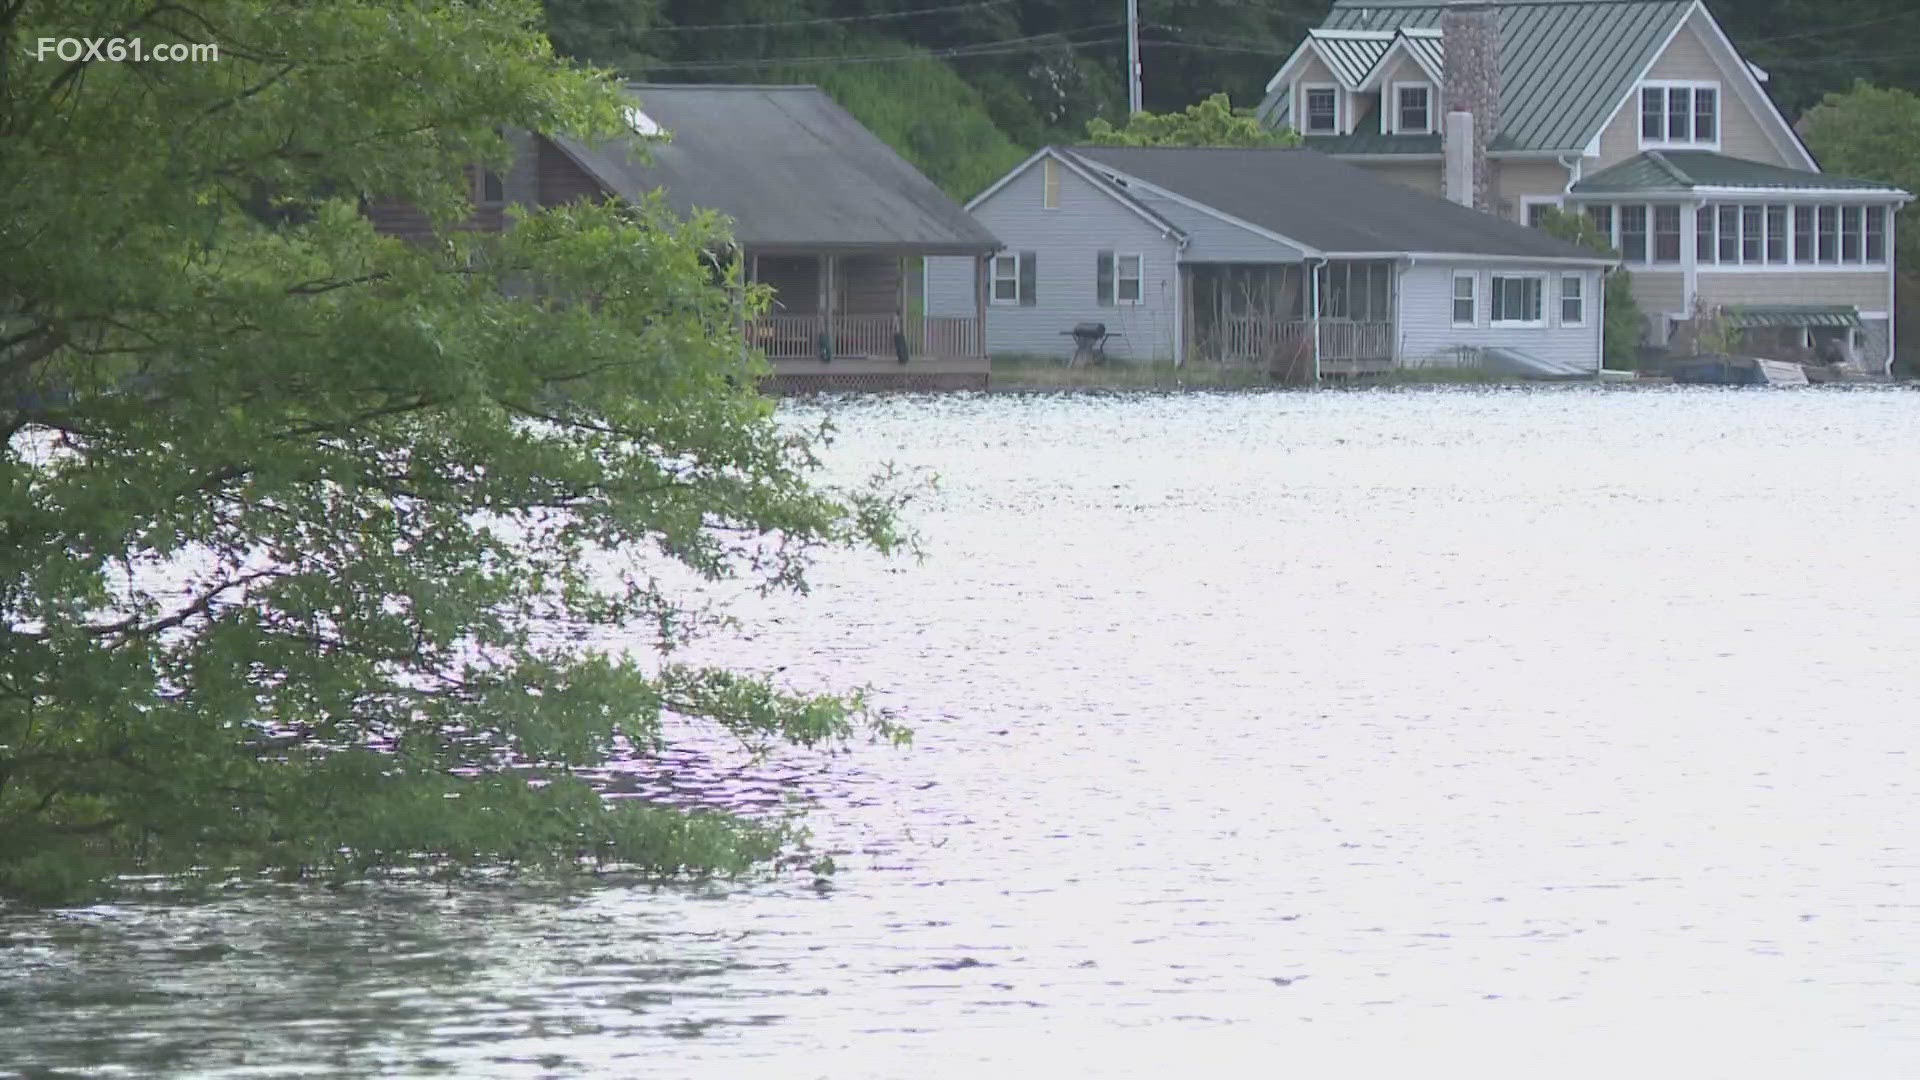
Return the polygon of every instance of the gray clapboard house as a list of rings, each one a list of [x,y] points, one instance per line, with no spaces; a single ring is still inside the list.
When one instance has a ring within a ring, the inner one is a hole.
[[[1394,366],[1486,362],[1554,375],[1592,374],[1601,367],[1602,275],[1612,260],[1530,229],[1412,189],[1307,149],[1078,146],[1043,148],[970,202],[967,208],[1008,247],[989,260],[987,342],[993,354],[1074,355],[1076,323],[1105,323],[1110,360],[1258,362],[1295,377],[1380,371]],[[951,316],[974,303],[970,260],[928,259],[927,311]]]
[[[802,85],[680,85],[628,83],[630,133],[595,143],[562,135],[519,133],[516,163],[505,176],[475,175],[473,228],[498,230],[510,224],[502,208],[511,202],[540,207],[610,197],[635,202],[658,190],[675,211],[715,210],[729,217],[748,279],[773,288],[774,309],[746,326],[746,337],[773,362],[776,388],[870,387],[979,388],[986,386],[985,297],[952,314],[924,317],[909,304],[909,275],[919,259],[938,254],[977,266],[1001,244],[959,205],[817,87]],[[374,201],[368,211],[384,231],[415,236],[427,228],[416,210],[401,203]]]

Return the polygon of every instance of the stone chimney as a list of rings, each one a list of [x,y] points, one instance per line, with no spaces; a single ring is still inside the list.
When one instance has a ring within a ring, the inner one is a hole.
[[[1483,0],[1455,0],[1443,10],[1440,20],[1444,58],[1442,101],[1447,112],[1442,129],[1446,198],[1486,212],[1495,212],[1492,171],[1487,156],[1487,146],[1499,131],[1501,86],[1499,26],[1494,4]]]

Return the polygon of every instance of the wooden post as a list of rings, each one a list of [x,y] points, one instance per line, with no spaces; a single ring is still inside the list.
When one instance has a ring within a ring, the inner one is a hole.
[[[1177,268],[1176,282],[1179,295],[1180,324],[1176,334],[1176,366],[1184,367],[1191,356],[1194,330],[1193,271],[1189,264],[1180,264]]]
[[[984,256],[977,256],[974,271],[974,282],[976,297],[976,348],[981,358],[988,355],[986,324],[988,300],[988,274],[993,255],[990,253]]]
[[[836,257],[831,255],[820,255],[820,274],[821,294],[820,305],[822,330],[827,344],[823,352],[830,358],[837,353],[837,342],[834,335],[834,301]]]

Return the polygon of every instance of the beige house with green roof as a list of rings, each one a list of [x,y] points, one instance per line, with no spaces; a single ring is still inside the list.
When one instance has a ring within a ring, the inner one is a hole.
[[[1299,130],[1308,146],[1411,186],[1528,224],[1548,205],[1584,210],[1612,240],[1629,268],[1651,345],[1686,347],[1695,312],[1716,311],[1747,334],[1748,349],[1791,358],[1848,358],[1870,372],[1886,373],[1893,354],[1895,212],[1913,197],[1889,184],[1826,175],[1765,92],[1766,74],[1743,59],[1700,0],[1533,0],[1512,4],[1337,0],[1322,27],[1312,30],[1271,79],[1257,114],[1272,127]]]

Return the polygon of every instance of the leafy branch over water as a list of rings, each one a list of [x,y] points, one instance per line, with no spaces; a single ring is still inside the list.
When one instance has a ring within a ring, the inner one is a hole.
[[[388,866],[575,865],[589,857],[663,873],[734,873],[770,859],[795,835],[789,827],[604,799],[572,776],[617,754],[659,750],[666,716],[706,718],[750,746],[906,736],[856,697],[788,693],[764,676],[663,664],[672,648],[715,624],[656,580],[670,572],[799,590],[810,556],[830,546],[908,549],[895,486],[829,490],[816,480],[824,434],[785,431],[753,388],[761,363],[740,347],[735,303],[711,257],[731,245],[722,221],[676,219],[661,204],[580,206],[530,215],[501,236],[463,231],[472,162],[506,165],[505,129],[615,132],[623,120],[610,86],[552,60],[533,3],[212,0],[138,10],[110,0],[0,6],[0,49],[48,36],[119,34],[221,43],[219,63],[175,65],[20,63],[0,67],[0,185],[10,208],[0,234],[0,895],[55,901],[87,893],[129,867],[353,875]],[[411,200],[438,226],[422,245],[376,236],[357,206],[363,193]]]

